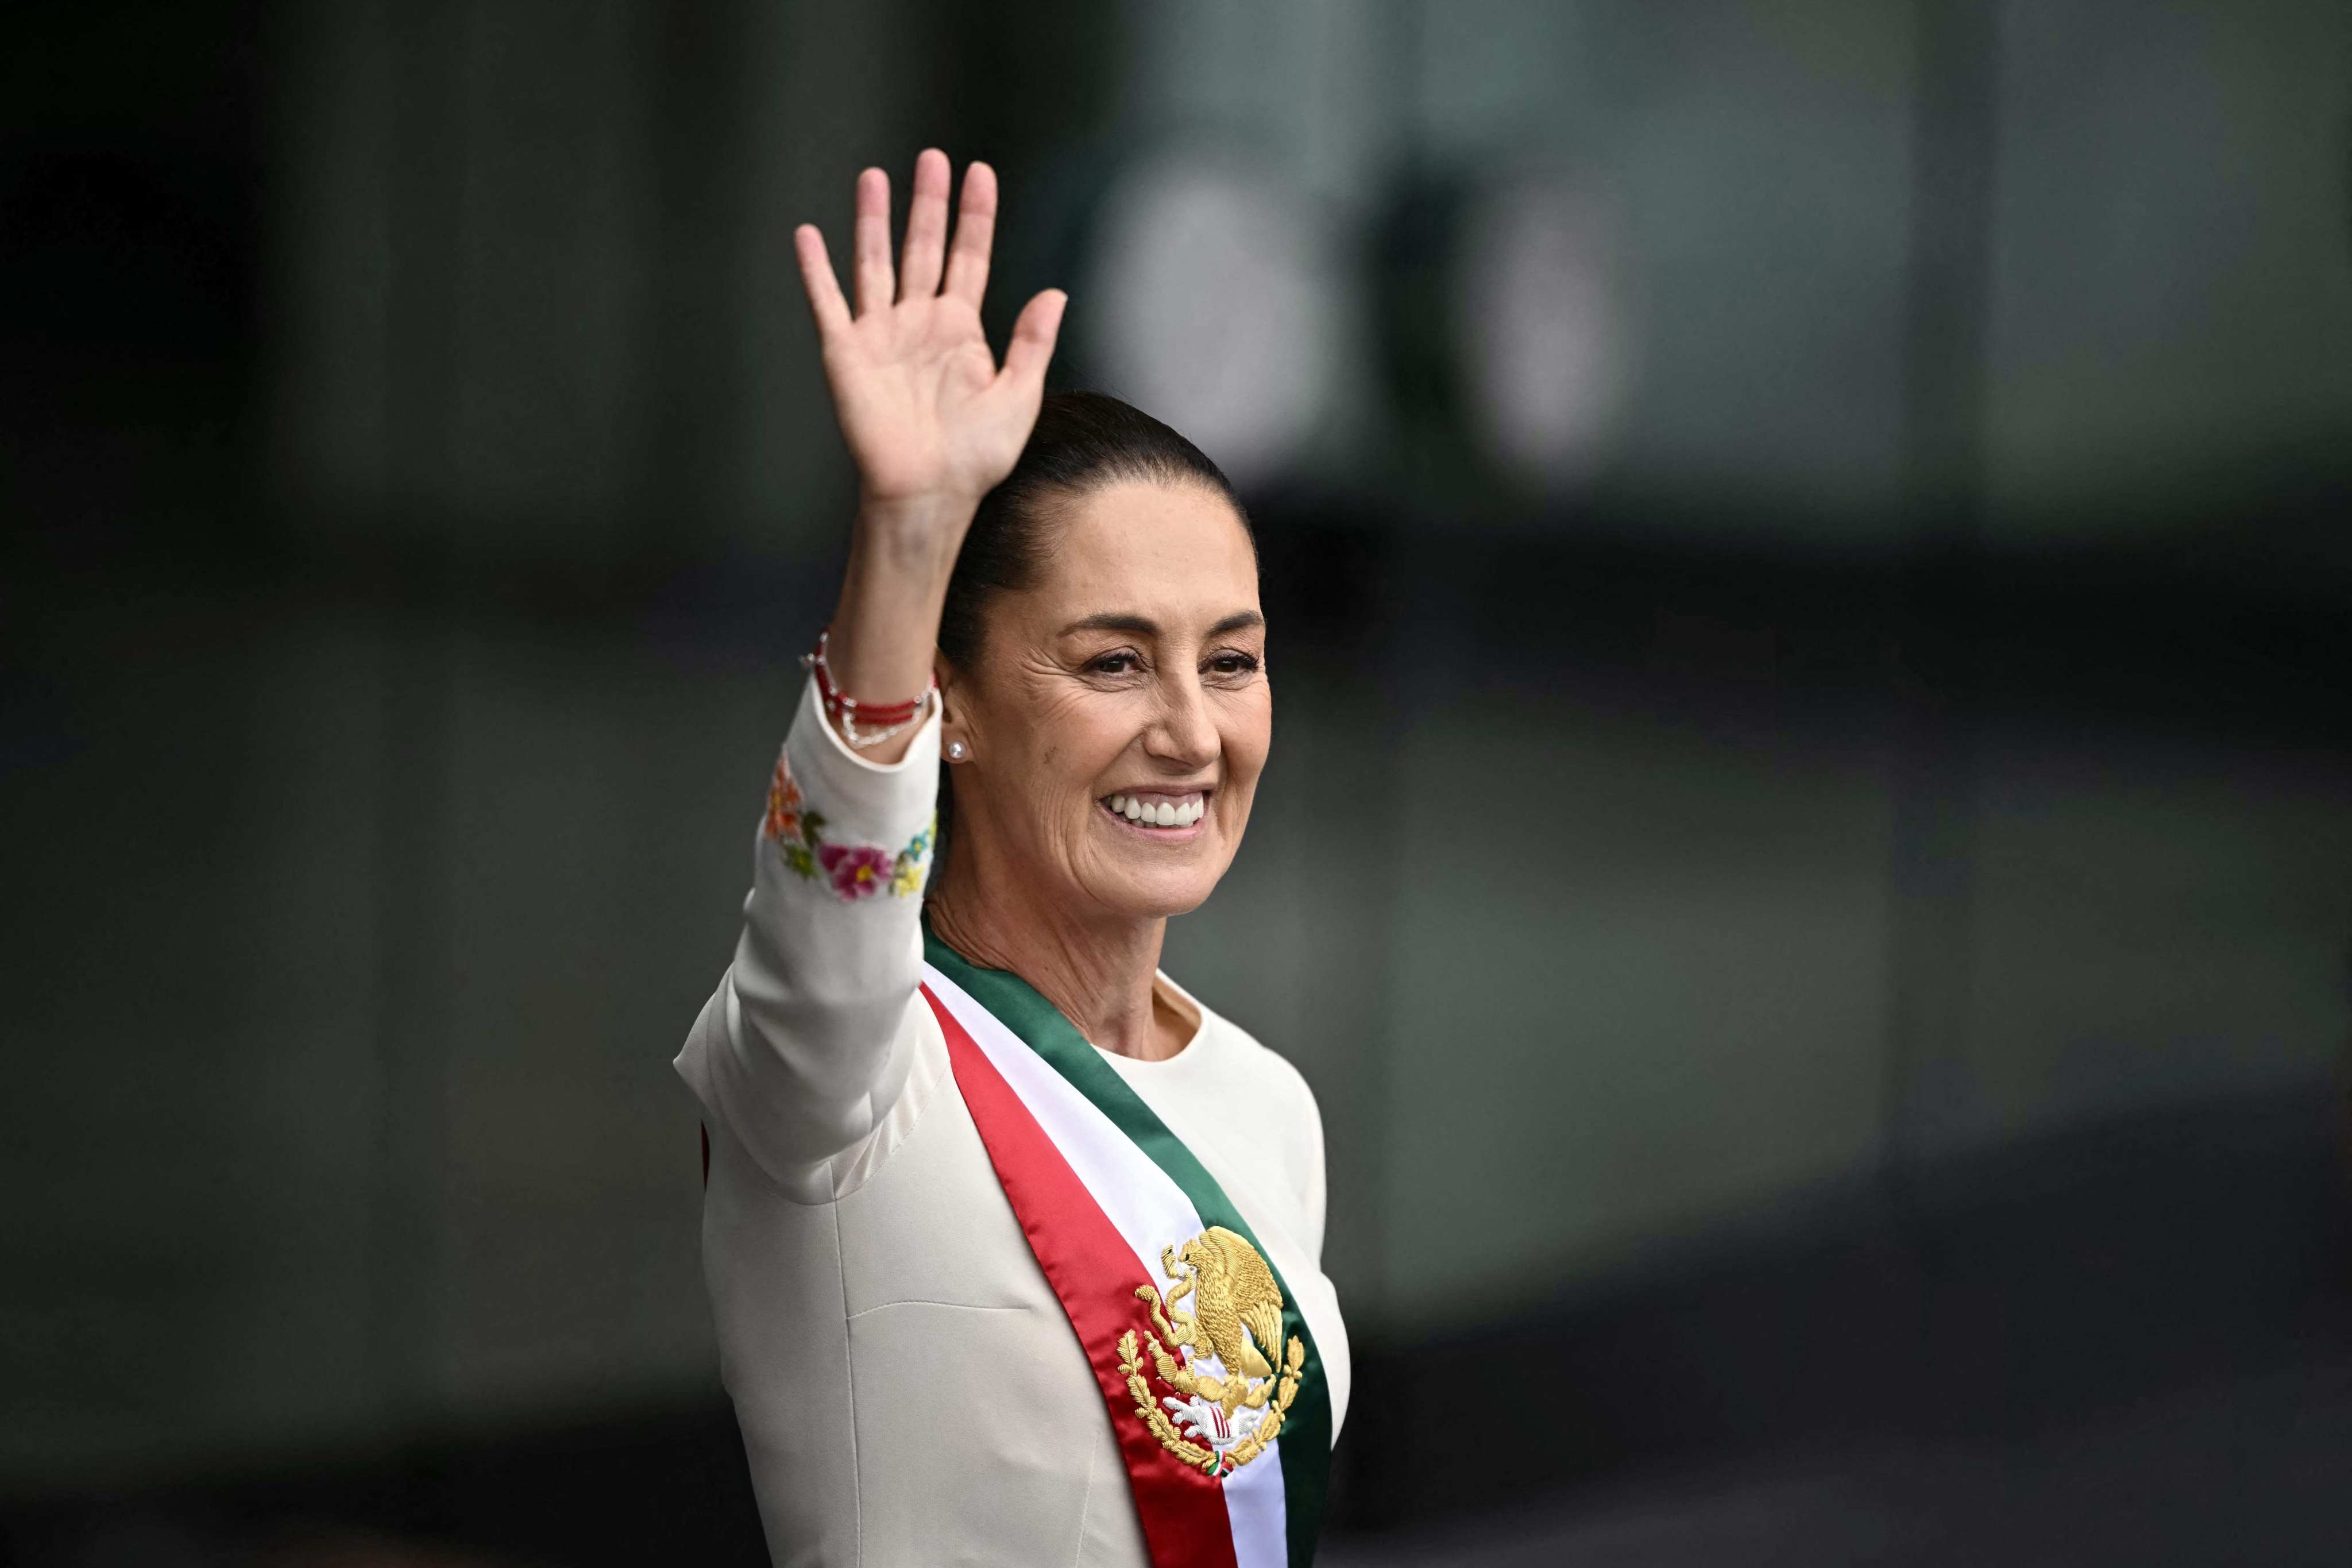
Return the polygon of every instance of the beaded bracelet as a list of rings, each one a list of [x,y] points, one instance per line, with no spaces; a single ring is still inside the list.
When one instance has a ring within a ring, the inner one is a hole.
[[[822,631],[815,649],[801,658],[802,666],[813,671],[822,708],[836,723],[845,740],[852,746],[862,749],[880,744],[905,731],[919,720],[937,689],[934,679],[916,700],[892,704],[862,704],[841,691],[833,679],[827,658],[829,626]],[[871,726],[861,732],[860,723]]]

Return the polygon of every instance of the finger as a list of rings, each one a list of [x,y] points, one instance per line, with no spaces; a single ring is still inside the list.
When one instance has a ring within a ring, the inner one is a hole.
[[[855,237],[856,310],[860,318],[894,302],[893,276],[888,233],[889,186],[887,174],[878,168],[869,168],[860,173],[856,186]]]
[[[851,325],[851,315],[828,255],[823,235],[814,225],[803,224],[794,230],[794,246],[806,297],[821,338]]]
[[[949,162],[945,153],[938,149],[926,149],[919,156],[915,169],[899,270],[899,298],[903,300],[927,298],[938,292],[947,231],[950,183]]]
[[[1054,351],[1068,297],[1060,289],[1046,289],[1031,300],[1016,321],[1000,376],[1005,381],[1026,387],[1042,387],[1045,373]]]
[[[997,199],[997,181],[992,166],[977,161],[968,165],[963,180],[952,253],[948,263],[944,292],[967,300],[976,310],[981,306],[988,276]]]

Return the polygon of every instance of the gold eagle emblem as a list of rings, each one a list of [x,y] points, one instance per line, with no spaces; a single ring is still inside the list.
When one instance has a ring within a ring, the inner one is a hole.
[[[1179,1248],[1162,1247],[1161,1267],[1171,1283],[1164,1295],[1150,1285],[1137,1288],[1134,1295],[1148,1305],[1151,1329],[1127,1331],[1118,1342],[1122,1370],[1140,1418],[1169,1451],[1188,1465],[1219,1477],[1255,1458],[1278,1434],[1303,1373],[1305,1346],[1300,1337],[1282,1334],[1284,1299],[1271,1269],[1247,1239],[1230,1229],[1213,1226]],[[1146,1371],[1149,1366],[1170,1393],[1154,1398]]]

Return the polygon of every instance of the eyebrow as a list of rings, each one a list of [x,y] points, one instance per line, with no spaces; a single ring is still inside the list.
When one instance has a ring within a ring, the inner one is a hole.
[[[1066,626],[1059,635],[1066,636],[1084,631],[1109,631],[1155,639],[1162,635],[1160,625],[1149,617],[1138,615],[1114,612],[1087,616]],[[1225,616],[1208,629],[1207,636],[1213,637],[1262,626],[1265,623],[1263,615],[1256,611],[1245,610]]]

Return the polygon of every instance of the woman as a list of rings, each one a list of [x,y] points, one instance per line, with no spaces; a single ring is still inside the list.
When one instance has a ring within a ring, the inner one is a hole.
[[[1238,847],[1271,733],[1254,541],[1221,472],[1172,430],[1108,397],[1041,395],[1065,301],[1050,289],[1024,309],[1000,369],[979,324],[996,197],[992,171],[971,164],[949,248],[949,161],[929,150],[918,160],[898,277],[889,257],[887,178],[871,168],[857,182],[854,310],[812,226],[794,237],[837,417],[859,477],[859,503],[845,583],[774,774],[737,956],[677,1060],[706,1111],[706,1280],[772,1553],[780,1563],[1307,1563],[1349,1384],[1346,1336],[1319,1261],[1324,1197],[1320,1120],[1297,1071],[1157,972],[1166,920],[1203,901]]]

